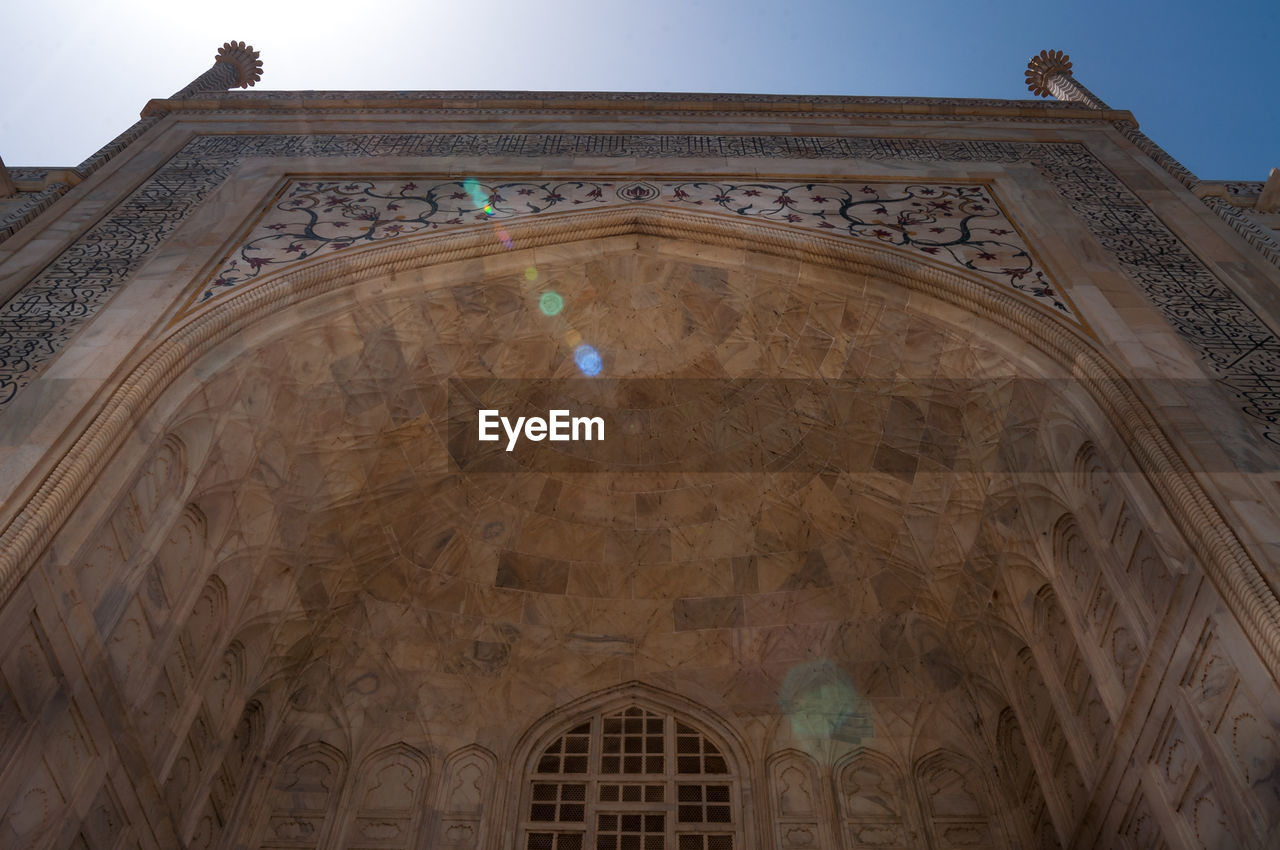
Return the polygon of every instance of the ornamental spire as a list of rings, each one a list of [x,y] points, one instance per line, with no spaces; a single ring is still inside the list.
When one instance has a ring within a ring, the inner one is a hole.
[[[260,58],[260,53],[244,42],[228,41],[216,52],[213,66],[172,96],[172,100],[200,93],[219,92],[238,87],[245,88],[253,86],[261,79],[263,64]]]
[[[1059,50],[1043,50],[1037,55],[1032,57],[1028,64],[1025,76],[1028,89],[1034,94],[1043,97],[1053,96],[1061,101],[1077,103],[1096,109],[1106,109],[1110,108],[1104,102],[1076,80],[1072,74],[1072,63],[1068,55]]]
[[[261,80],[263,64],[260,58],[260,53],[244,42],[229,41],[219,48],[214,59],[216,65],[220,63],[231,65],[235,70],[237,75],[235,83],[231,87],[249,88]]]

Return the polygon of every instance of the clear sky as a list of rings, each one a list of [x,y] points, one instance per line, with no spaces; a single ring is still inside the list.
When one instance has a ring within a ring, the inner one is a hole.
[[[480,89],[672,91],[1029,98],[1022,76],[1028,57],[1046,47],[1070,53],[1077,78],[1112,106],[1132,110],[1145,131],[1203,179],[1262,179],[1280,162],[1280,0],[1077,0],[998,2],[947,0],[630,0],[348,0],[340,3],[317,0],[137,0],[0,0],[0,78],[5,81],[0,109],[0,155],[8,165],[75,165],[132,123],[148,99],[167,96],[207,68],[217,47],[228,39],[245,40],[261,51],[266,68],[260,89]]]

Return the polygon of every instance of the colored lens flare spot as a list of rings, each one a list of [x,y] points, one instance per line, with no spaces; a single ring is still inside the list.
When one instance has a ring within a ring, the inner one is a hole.
[[[790,719],[792,735],[804,747],[816,755],[822,742],[833,740],[850,741],[872,738],[875,730],[866,703],[845,673],[828,658],[798,663],[789,670],[784,678],[780,696],[781,706]]]
[[[564,304],[562,296],[553,291],[547,291],[540,296],[539,303],[539,307],[542,313],[547,316],[553,316],[557,315],[562,311]]]
[[[536,280],[538,276],[538,272],[536,267],[527,267],[524,273],[527,280],[532,281]]]
[[[577,347],[574,352],[574,359],[577,366],[582,373],[587,376],[595,376],[602,370],[603,364],[601,356],[593,346],[584,344]]]

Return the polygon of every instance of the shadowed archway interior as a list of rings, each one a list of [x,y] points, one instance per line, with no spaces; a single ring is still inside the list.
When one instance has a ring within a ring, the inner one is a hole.
[[[1084,811],[1145,663],[1145,648],[1190,556],[1141,476],[1117,475],[1116,439],[1082,388],[1034,346],[989,322],[886,281],[761,252],[724,250],[676,239],[629,235],[568,244],[529,253],[430,271],[398,271],[357,297],[344,290],[283,310],[210,352],[168,389],[167,419],[141,466],[104,476],[87,502],[115,505],[98,527],[69,524],[59,570],[108,636],[101,649],[128,741],[150,770],[178,838],[193,847],[523,847],[627,846],[633,836],[680,848],[785,847],[1058,846]],[[591,344],[604,365],[587,396],[620,437],[584,467],[570,453],[527,455],[502,468],[469,463],[458,451],[458,379],[501,403],[532,404],[585,379],[574,352]],[[524,731],[563,714],[543,766],[513,759]],[[681,804],[729,819],[702,833],[679,821]],[[781,441],[725,454],[746,424]],[[561,707],[599,692],[618,703],[568,716]],[[726,424],[723,394],[746,386],[756,391]],[[730,735],[737,741],[732,765],[707,762]],[[686,777],[675,769],[684,747],[704,760]],[[618,390],[630,380],[670,389],[639,396]]]

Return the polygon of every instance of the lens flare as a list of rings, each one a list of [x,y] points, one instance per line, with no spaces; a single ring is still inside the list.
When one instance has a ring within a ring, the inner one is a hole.
[[[829,659],[800,663],[789,670],[784,679],[780,697],[781,706],[789,718],[793,737],[799,745],[818,751],[831,739],[854,742],[873,735],[869,709],[846,674]]]
[[[536,280],[538,276],[538,272],[536,267],[531,266],[527,267],[524,273],[527,280],[532,281]]]
[[[584,344],[577,347],[574,352],[574,360],[580,371],[585,375],[590,377],[599,374],[603,366],[601,356],[593,346]]]
[[[485,191],[483,186],[474,178],[466,178],[462,184],[464,191],[470,196],[471,200],[476,206],[481,208],[484,213],[491,216],[494,212],[489,194]]]
[[[553,291],[547,291],[542,294],[539,299],[539,307],[542,313],[548,317],[557,315],[562,311],[564,304],[562,296]]]

